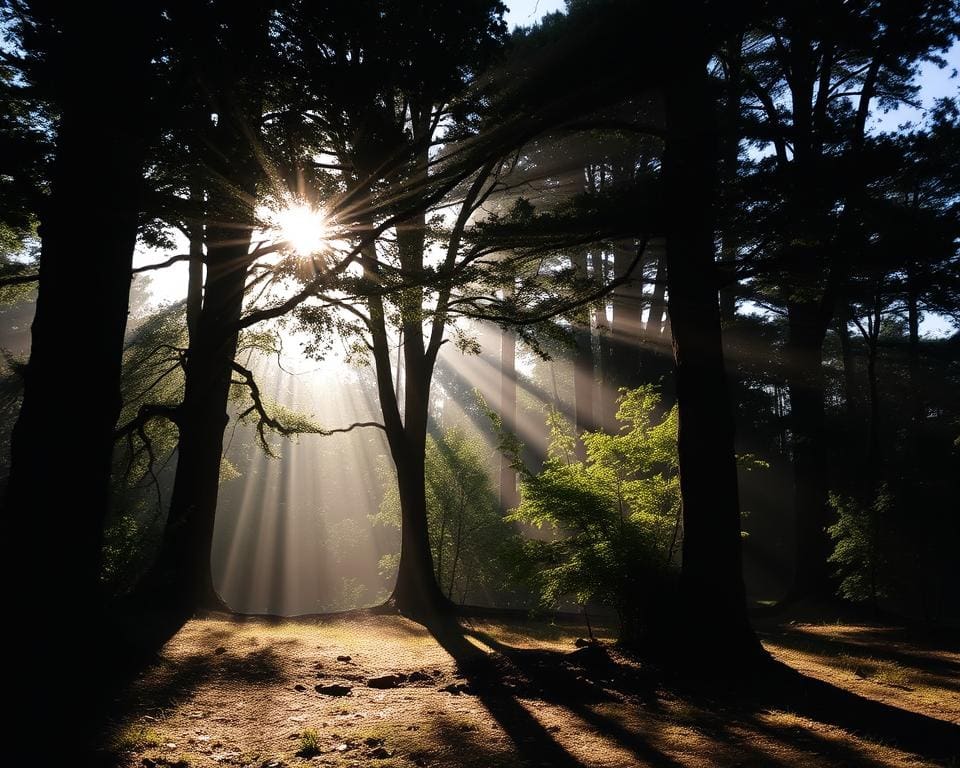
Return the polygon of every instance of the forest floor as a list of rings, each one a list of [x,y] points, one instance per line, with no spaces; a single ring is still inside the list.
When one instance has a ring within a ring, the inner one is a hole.
[[[806,675],[853,694],[849,701],[873,700],[894,713],[940,729],[950,743],[956,734],[957,757],[914,738],[905,749],[885,725],[876,733],[851,728],[842,710],[823,717],[810,702],[685,692],[611,646],[576,648],[582,626],[462,619],[458,628],[433,632],[402,617],[362,614],[297,621],[219,617],[191,621],[163,647],[157,662],[144,672],[117,705],[124,716],[112,728],[110,752],[119,766],[249,766],[257,768],[337,766],[505,768],[509,766],[551,767],[834,766],[960,766],[960,654],[941,643],[921,642],[895,627],[831,624],[769,624],[758,628],[771,655]]]

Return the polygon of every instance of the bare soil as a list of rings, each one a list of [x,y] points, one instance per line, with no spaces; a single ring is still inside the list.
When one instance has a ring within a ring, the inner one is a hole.
[[[903,630],[876,626],[792,625],[771,627],[760,634],[773,656],[810,677],[906,713],[943,729],[957,728],[957,755],[945,754],[942,743],[932,750],[898,747],[898,733],[851,731],[841,717],[812,715],[810,706],[718,695],[686,694],[608,643],[578,650],[573,643],[584,629],[543,623],[462,620],[458,631],[432,634],[424,627],[398,616],[355,615],[295,621],[221,617],[190,621],[163,649],[158,662],[138,678],[118,706],[125,715],[114,724],[109,750],[119,766],[252,766],[259,768],[306,766],[452,767],[563,766],[665,766],[960,766],[960,654],[938,643],[913,641]]]

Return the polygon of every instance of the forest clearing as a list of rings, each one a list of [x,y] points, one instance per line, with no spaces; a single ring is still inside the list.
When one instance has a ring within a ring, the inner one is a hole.
[[[917,739],[908,720],[899,725],[912,748],[897,748],[897,730],[861,731],[853,700],[848,711],[826,717],[803,702],[756,692],[756,682],[737,691],[705,690],[671,680],[615,647],[609,629],[597,632],[598,646],[584,644],[583,625],[466,618],[435,631],[398,617],[365,613],[295,620],[217,617],[191,620],[164,648],[158,661],[137,680],[123,700],[127,720],[115,725],[110,746],[128,766],[439,766],[605,766],[611,768],[634,766],[944,766],[948,743]],[[960,653],[937,642],[918,642],[903,630],[874,625],[789,623],[758,629],[772,658],[858,697],[956,726],[960,721]]]

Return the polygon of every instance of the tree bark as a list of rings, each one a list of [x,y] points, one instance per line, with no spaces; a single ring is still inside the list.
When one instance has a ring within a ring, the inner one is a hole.
[[[757,657],[761,650],[747,619],[741,561],[740,516],[734,446],[734,426],[724,367],[714,245],[714,213],[717,173],[717,142],[715,116],[707,75],[708,48],[693,31],[693,41],[672,61],[665,96],[667,137],[663,168],[666,202],[667,263],[679,423],[678,452],[684,531],[681,585],[681,617],[673,650],[683,652],[685,662],[704,666],[722,660],[727,669]],[[688,3],[692,19],[701,3]]]
[[[501,329],[500,369],[500,414],[504,429],[516,434],[517,410],[516,354],[516,334],[508,329]],[[519,502],[517,490],[517,474],[510,461],[505,455],[501,455],[499,473],[499,494],[500,508],[505,511],[517,506]]]
[[[790,397],[794,484],[794,503],[796,550],[795,572],[791,597],[813,596],[825,598],[832,596],[827,559],[830,552],[829,538],[826,530],[830,522],[825,435],[824,382],[822,363],[822,348],[825,332],[819,303],[792,303],[788,304],[788,388]]]
[[[61,96],[51,194],[41,215],[40,279],[21,409],[12,434],[10,475],[4,503],[5,517],[17,532],[10,542],[42,542],[45,578],[57,585],[57,604],[62,622],[70,623],[73,613],[99,610],[102,536],[109,505],[114,432],[121,407],[121,366],[135,243],[141,206],[142,172],[146,146],[146,110],[149,93],[150,35],[158,22],[152,5],[107,2],[92,8],[66,5],[55,14],[63,30],[54,50],[51,75]],[[77,440],[74,449],[62,454],[60,440]],[[40,596],[28,597],[15,590],[29,604]],[[114,34],[118,24],[125,34]],[[65,488],[71,501],[64,503]]]
[[[221,182],[210,189],[206,230],[206,276],[202,308],[196,320],[196,338],[192,338],[185,368],[185,397],[179,409],[178,462],[161,552],[147,582],[148,589],[164,599],[172,610],[186,614],[196,609],[224,609],[214,586],[210,562],[221,469],[224,431],[229,419],[227,409],[238,336],[234,329],[241,316],[246,278],[253,259],[249,253],[254,217],[253,206],[262,173],[253,136],[259,132],[262,96],[256,80],[256,64],[266,45],[267,12],[263,4],[243,8],[224,6],[222,22],[227,40],[243,52],[244,65],[233,69],[221,89],[216,126],[209,131],[210,148],[205,160]]]
[[[594,362],[589,310],[583,309],[574,326],[574,351],[573,355],[574,375],[575,426],[578,435],[587,430],[595,429],[594,408]],[[579,253],[572,257],[574,269],[578,280],[588,280],[587,253]],[[578,445],[578,450],[582,451],[582,446]]]
[[[96,763],[90,738],[116,670],[115,645],[100,579],[104,527],[109,513],[114,435],[121,406],[121,368],[134,252],[142,200],[143,166],[148,137],[147,104],[154,90],[150,72],[153,34],[160,19],[153,4],[109,1],[95,4],[50,4],[60,29],[48,59],[45,85],[58,95],[55,155],[49,196],[39,214],[41,246],[38,291],[21,409],[11,436],[11,465],[3,506],[8,551],[4,559],[8,617],[31,627],[31,635],[9,676],[8,689],[18,702],[8,728],[26,734],[40,722],[58,723],[58,740],[71,746],[71,756],[79,765]],[[41,761],[33,745],[12,743],[6,761],[26,766]],[[53,662],[64,655],[64,638],[69,637],[70,661]]]

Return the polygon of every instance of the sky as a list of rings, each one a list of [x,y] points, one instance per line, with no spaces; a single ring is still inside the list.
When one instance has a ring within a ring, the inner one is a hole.
[[[505,0],[508,10],[505,18],[510,29],[519,26],[530,26],[548,13],[565,10],[565,0]]]

